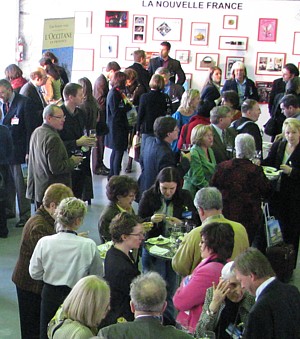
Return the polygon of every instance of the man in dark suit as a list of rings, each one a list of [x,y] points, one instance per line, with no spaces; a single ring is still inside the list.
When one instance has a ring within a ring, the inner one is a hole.
[[[8,189],[7,208],[14,212],[15,210],[15,199],[16,193],[18,200],[20,221],[16,224],[16,227],[23,227],[30,216],[31,212],[30,200],[26,199],[25,195],[26,191],[26,187],[21,168],[21,164],[25,164],[25,159],[27,159],[29,151],[29,143],[31,134],[36,126],[35,125],[35,118],[30,99],[17,93],[14,93],[11,85],[6,79],[0,80],[0,96],[3,115],[3,125],[7,126],[11,134],[13,142],[13,150],[10,162],[10,176],[8,184]]]
[[[171,339],[179,338],[184,339],[193,338],[190,335],[179,330],[172,326],[163,326],[161,322],[162,318],[162,314],[167,306],[166,297],[167,296],[166,283],[158,273],[154,272],[150,272],[139,276],[132,281],[130,292],[131,299],[130,304],[131,310],[134,314],[135,320],[131,322],[120,323],[111,325],[100,330],[98,334],[101,338],[108,339],[134,338],[135,339],[154,339],[158,338]]]
[[[46,72],[41,68],[37,70],[30,73],[30,79],[25,85],[24,84],[20,90],[20,94],[30,98],[32,101],[32,105],[33,109],[36,114],[36,121],[37,127],[41,125],[43,121],[43,110],[46,106],[47,105],[42,94],[41,90],[41,86],[42,86],[46,83],[47,77]]]
[[[92,157],[96,156],[96,159],[92,159],[93,167],[92,165],[94,174],[101,175],[109,175],[109,169],[105,166],[103,161],[104,153],[104,137],[108,132],[108,128],[106,122],[106,100],[109,90],[109,82],[112,78],[115,72],[122,70],[120,66],[117,62],[113,61],[107,64],[105,74],[101,74],[96,80],[94,84],[93,95],[96,99],[99,105],[99,113],[97,121],[96,130],[97,136],[96,153],[92,154]]]
[[[213,132],[213,144],[212,148],[215,156],[216,162],[219,163],[231,159],[233,156],[234,143],[235,137],[237,133],[233,128],[229,128],[231,122],[232,114],[232,110],[227,106],[216,106],[211,110],[210,115],[210,119]]]
[[[293,339],[300,338],[300,294],[297,288],[291,285],[285,284],[276,279],[274,272],[267,258],[258,250],[254,248],[249,248],[235,259],[234,264],[237,279],[241,282],[241,287],[246,289],[249,293],[256,297],[256,302],[250,311],[243,338],[248,339],[258,339],[262,338],[267,339]]]
[[[169,42],[165,41],[160,44],[161,46],[160,55],[161,56],[150,59],[148,70],[151,76],[155,73],[156,69],[160,67],[168,68],[170,72],[171,75],[170,80],[171,82],[175,83],[175,79],[177,74],[177,84],[182,85],[183,85],[186,79],[185,73],[184,72],[179,61],[168,56],[171,48],[171,44]]]
[[[277,94],[284,93],[286,84],[288,81],[296,76],[299,76],[299,71],[297,67],[293,64],[291,63],[287,63],[289,64],[285,64],[282,70],[282,77],[274,80],[272,84],[272,88],[270,93],[268,105],[270,115],[273,115],[270,113],[272,113],[274,109],[273,104],[274,106],[274,101]]]
[[[150,75],[148,71],[144,68],[146,61],[146,55],[144,50],[137,50],[133,52],[134,62],[131,66],[127,67],[133,69],[137,72],[138,76],[138,81],[144,88],[146,93],[150,91],[149,83],[150,79]]]
[[[169,116],[163,116],[156,119],[153,126],[155,136],[146,136],[140,159],[141,170],[141,174],[138,180],[139,184],[139,193],[140,195],[154,184],[156,177],[161,170],[166,167],[176,167],[179,169],[181,177],[188,171],[190,166],[189,159],[186,155],[182,155],[180,163],[179,163],[176,155],[171,148],[171,143],[178,138],[178,133],[177,120]]]

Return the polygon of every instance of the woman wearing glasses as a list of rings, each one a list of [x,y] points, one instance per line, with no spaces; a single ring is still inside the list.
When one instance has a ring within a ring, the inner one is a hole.
[[[130,297],[129,293],[130,289],[130,285],[133,279],[140,274],[137,263],[134,259],[131,250],[139,248],[144,238],[143,230],[143,226],[135,215],[130,214],[126,212],[123,212],[116,215],[110,224],[109,228],[111,235],[113,245],[107,252],[104,265],[105,273],[105,280],[108,282],[111,289],[111,309],[101,325],[103,327],[117,322],[121,318],[125,318],[127,322],[134,320],[134,316],[130,308]]]

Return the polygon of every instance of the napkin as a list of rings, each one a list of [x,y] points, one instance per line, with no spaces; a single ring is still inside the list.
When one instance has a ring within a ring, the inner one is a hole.
[[[152,254],[160,255],[164,255],[169,252],[169,249],[163,248],[155,245],[151,247],[149,251]]]

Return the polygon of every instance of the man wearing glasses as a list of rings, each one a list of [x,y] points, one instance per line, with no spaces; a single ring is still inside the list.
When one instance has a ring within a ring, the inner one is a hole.
[[[56,183],[62,183],[70,187],[71,187],[71,173],[73,170],[82,160],[82,156],[71,156],[69,159],[65,146],[58,133],[58,131],[62,130],[65,122],[65,117],[62,109],[58,106],[52,104],[45,107],[43,114],[44,123],[33,132],[30,140],[28,170],[28,177],[26,197],[29,199],[34,200],[37,208],[41,205],[44,194],[49,185]]]

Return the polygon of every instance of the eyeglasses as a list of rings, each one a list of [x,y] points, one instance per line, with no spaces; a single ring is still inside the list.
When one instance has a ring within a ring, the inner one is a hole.
[[[66,117],[65,115],[63,116],[57,116],[51,115],[51,117],[62,120],[63,118],[65,121]]]
[[[127,235],[129,235],[136,236],[140,238],[144,238],[144,233],[142,232],[138,233],[131,233]]]

